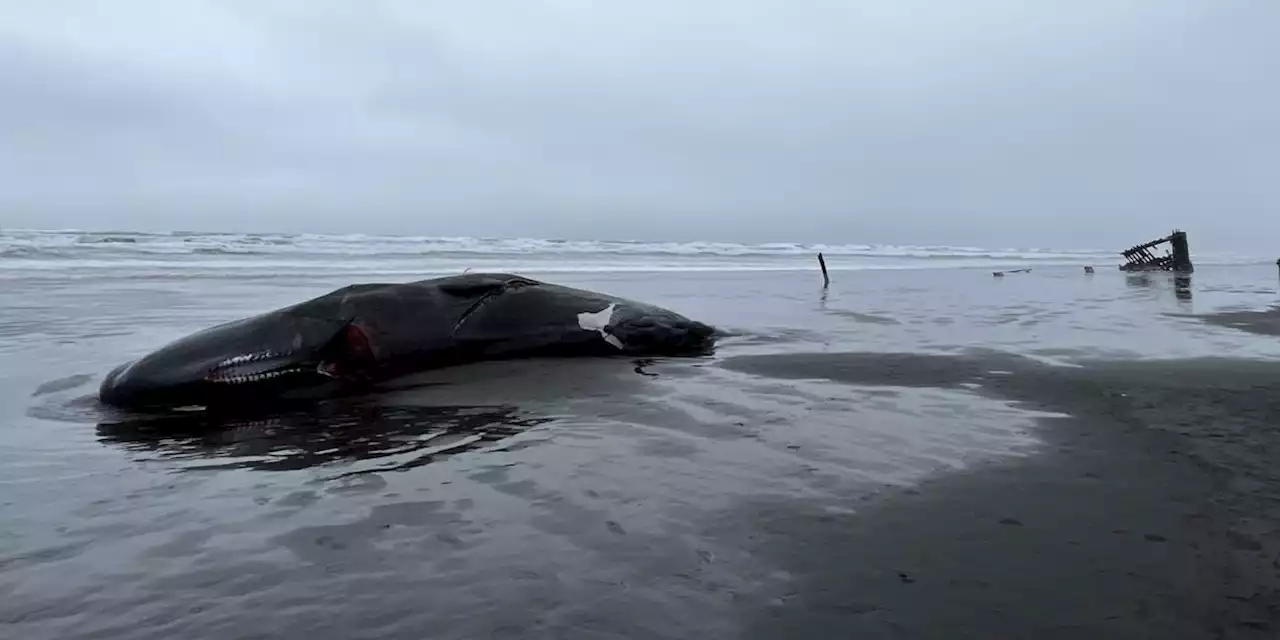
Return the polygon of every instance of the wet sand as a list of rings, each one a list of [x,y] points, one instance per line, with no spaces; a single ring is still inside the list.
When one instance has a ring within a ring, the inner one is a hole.
[[[90,393],[108,366],[157,342],[333,283],[34,282],[0,292],[0,331],[15,339],[0,345],[0,622],[9,636],[25,638],[779,638],[1274,638],[1280,628],[1280,442],[1280,347],[1275,338],[1216,324],[1212,314],[1269,304],[1271,270],[1250,278],[1205,269],[1188,288],[1151,275],[1140,279],[1037,270],[998,280],[984,273],[843,274],[828,293],[806,286],[805,275],[705,274],[658,284],[644,277],[600,275],[574,283],[675,307],[732,330],[717,356],[696,360],[491,363],[414,376],[369,397],[341,399],[268,415],[138,417],[96,407]]]
[[[935,479],[871,502],[856,513],[833,515],[785,501],[764,502],[726,527],[770,532],[756,543],[761,553],[785,558],[800,582],[768,617],[759,637],[800,636],[887,637],[1272,638],[1280,629],[1280,466],[1280,364],[1233,360],[1098,363],[1081,368],[1057,368],[997,354],[954,357],[901,354],[816,354],[737,358],[725,366],[774,378],[830,379],[858,385],[959,387],[1065,415],[1042,420],[1045,449],[1040,455]]]
[[[1225,311],[1202,316],[1205,321],[1219,326],[1230,327],[1261,335],[1280,336],[1280,306],[1276,306],[1266,310]]]

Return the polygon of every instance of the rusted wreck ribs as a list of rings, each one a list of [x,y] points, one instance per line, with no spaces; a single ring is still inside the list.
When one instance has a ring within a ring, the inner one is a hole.
[[[1186,233],[1176,229],[1169,236],[1134,246],[1122,252],[1126,262],[1119,267],[1123,271],[1146,271],[1157,270],[1187,272],[1194,271],[1189,251]],[[1166,242],[1169,246],[1164,255],[1156,255],[1152,251]]]

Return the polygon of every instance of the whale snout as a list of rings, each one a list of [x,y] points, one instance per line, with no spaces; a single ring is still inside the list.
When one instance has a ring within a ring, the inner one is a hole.
[[[105,389],[113,388],[122,373],[135,364],[138,360],[134,359],[119,365],[111,369],[106,375],[102,383],[102,388]]]
[[[129,408],[223,405],[278,395],[284,391],[324,385],[353,376],[374,359],[372,346],[366,333],[351,320],[273,313],[221,325],[178,339],[144,356],[116,367],[107,373],[99,387],[99,400],[104,404]]]
[[[109,371],[104,378],[99,389],[99,398],[104,402],[108,404],[118,404],[126,398],[122,398],[122,388],[120,384],[120,380],[123,373],[135,364],[136,360],[117,366]]]
[[[140,366],[140,359],[135,359],[111,369],[104,378],[99,389],[99,400],[105,404],[118,406],[148,405],[159,392],[172,390],[172,382],[163,380],[153,375],[147,375],[146,366]]]

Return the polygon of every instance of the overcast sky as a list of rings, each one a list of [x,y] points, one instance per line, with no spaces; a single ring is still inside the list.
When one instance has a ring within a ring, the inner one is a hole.
[[[1189,229],[1198,245],[1280,251],[1280,3],[1275,0],[1073,0],[1069,2],[894,0],[612,0],[282,0],[0,1],[0,227],[348,232],[450,235],[1113,247],[1156,237],[1175,225]]]

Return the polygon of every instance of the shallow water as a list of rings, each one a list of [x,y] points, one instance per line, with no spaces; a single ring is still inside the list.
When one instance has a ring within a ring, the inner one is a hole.
[[[956,389],[772,378],[718,366],[733,355],[808,352],[960,353],[976,349],[1007,351],[1061,366],[1103,359],[1151,359],[1208,356],[1280,360],[1280,341],[1198,321],[1194,315],[1227,309],[1264,308],[1278,299],[1274,267],[1203,267],[1187,286],[1164,274],[1138,276],[1050,267],[996,279],[983,269],[840,272],[827,292],[810,271],[526,274],[651,302],[722,327],[731,333],[713,359],[650,362],[594,361],[487,364],[419,375],[378,396],[323,403],[304,411],[235,422],[196,417],[163,423],[112,415],[93,404],[92,393],[108,368],[196,329],[317,295],[351,282],[337,277],[305,278],[33,277],[6,280],[0,301],[0,619],[20,638],[479,637],[745,637],[760,614],[800,588],[792,568],[742,542],[752,531],[723,532],[723,514],[745,504],[775,499],[843,517],[888,491],[991,462],[1044,455],[1043,418],[1059,414]]]

